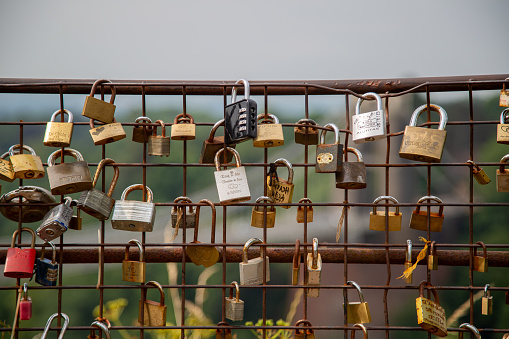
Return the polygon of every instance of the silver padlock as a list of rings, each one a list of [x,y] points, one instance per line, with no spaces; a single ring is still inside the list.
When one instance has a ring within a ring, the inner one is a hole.
[[[243,249],[242,260],[239,264],[240,276],[240,285],[257,285],[263,283],[263,257],[265,256],[266,264],[266,270],[265,280],[266,282],[270,281],[269,261],[269,257],[265,255],[265,250],[263,246],[260,249],[260,257],[248,260],[248,250],[251,245],[258,243],[264,243],[261,239],[256,238],[252,238],[246,242]]]
[[[464,323],[460,325],[459,328],[465,328],[467,329],[475,335],[473,336],[477,339],[481,339],[481,336],[479,330],[474,326],[468,323]],[[463,339],[464,337],[464,332],[459,332],[458,337],[458,339]]]
[[[52,322],[54,318],[59,316],[59,313],[53,313],[49,318],[47,322],[44,330],[40,338],[41,339],[46,339],[48,333]],[[59,337],[58,335],[58,339],[63,339],[67,328],[69,324],[69,317],[64,313],[60,313],[60,316],[64,319],[64,323],[60,331],[61,331]]]
[[[49,191],[43,188],[35,186],[23,186],[10,192],[3,194],[0,198],[0,212],[7,218],[13,221],[25,223],[30,223],[42,220],[47,213],[52,207],[46,204],[56,203],[56,201]],[[20,203],[24,203],[21,209]],[[20,216],[20,208],[22,212]]]
[[[238,283],[234,281],[229,285],[233,285],[230,289],[229,293],[229,297],[225,297],[225,317],[233,321],[242,321],[244,316],[244,301],[240,300],[239,295],[240,295],[240,291]],[[236,295],[234,298],[232,292],[233,287],[234,287],[236,291]]]
[[[308,253],[307,258],[307,268],[306,272],[307,278],[307,286],[320,286],[321,282],[322,259],[320,253],[318,253],[318,239],[313,237],[313,244],[312,253]],[[314,287],[308,289],[307,297],[319,297],[320,288]]]
[[[236,161],[236,167],[220,171],[219,157],[221,153],[226,150],[224,148],[220,149],[215,155],[214,160],[216,170],[214,173],[216,184],[221,205],[227,205],[245,201],[249,201],[251,197],[249,189],[248,182],[244,167],[240,165],[240,157],[237,151],[230,147],[226,147],[227,152],[233,153]]]
[[[386,123],[385,114],[382,107],[382,101],[379,95],[373,92],[368,92],[358,99],[356,107],[355,113],[352,117],[352,138],[355,143],[363,143],[382,139],[386,137]],[[377,109],[378,110],[364,113],[360,113],[360,107],[363,101],[369,98],[374,98],[377,103]]]
[[[148,232],[152,232],[155,218],[155,205],[153,202],[153,194],[149,187],[145,185],[146,198],[147,202],[137,201],[129,201],[125,200],[128,194],[134,190],[143,190],[144,186],[141,184],[135,184],[126,188],[123,192],[120,199],[115,202],[113,213],[111,220],[112,229],[131,231]]]
[[[58,237],[64,233],[68,229],[69,223],[73,215],[73,211],[70,205],[73,199],[69,197],[64,197],[65,202],[56,206],[49,211],[45,216],[40,226],[36,231],[36,235],[45,241],[50,241]]]
[[[69,194],[91,189],[93,186],[88,164],[79,151],[68,148],[63,150],[59,149],[51,154],[50,155],[47,160],[48,166],[47,170],[51,193],[55,195],[60,195]],[[55,164],[56,158],[69,155],[75,158],[76,162]]]

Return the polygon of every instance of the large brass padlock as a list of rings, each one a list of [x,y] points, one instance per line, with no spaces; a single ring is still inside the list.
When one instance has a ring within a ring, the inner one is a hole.
[[[405,261],[404,265],[405,271],[409,268],[413,266],[412,263],[412,241],[409,239],[408,238],[405,254]],[[412,283],[413,273],[411,273],[405,278],[405,282],[406,284],[410,284]]]
[[[490,294],[489,290],[490,284],[486,284],[484,290],[484,294],[482,298],[482,314],[484,315],[488,315],[492,314],[493,310],[493,298]]]
[[[297,321],[295,325],[296,326],[300,326],[301,324],[303,325],[302,330],[300,329],[296,329],[295,332],[295,339],[313,339],[315,338],[314,331],[311,327],[312,327],[312,325],[308,320],[302,319],[298,321]]]
[[[165,124],[162,120],[158,120],[154,123],[160,124],[162,131],[162,135],[157,135],[157,127],[154,127],[153,134],[149,136],[148,143],[148,154],[152,156],[170,156],[170,137],[165,136]]]
[[[279,122],[278,118],[272,114],[259,114],[257,118],[258,123],[261,119],[263,121],[257,125],[257,136],[253,140],[253,147],[258,147],[263,148],[274,147],[284,145],[284,138],[282,126]]]
[[[363,143],[382,139],[386,137],[386,123],[385,114],[382,107],[382,100],[379,95],[373,92],[368,92],[358,98],[355,111],[355,115],[352,116],[352,138],[355,143]],[[376,99],[377,105],[377,110],[360,114],[360,108],[363,101],[370,98]]]
[[[55,199],[47,189],[35,186],[23,186],[2,195],[0,199],[0,204],[9,204],[0,206],[0,212],[8,219],[16,222],[29,223],[36,222],[42,220],[46,214],[53,206],[49,205],[56,203]],[[25,203],[21,209],[21,220],[20,217],[20,208],[19,203]]]
[[[0,160],[0,179],[6,181],[10,182],[14,181],[15,177],[15,174],[10,159],[6,161],[6,157],[10,155],[8,151],[1,155]]]
[[[35,234],[33,230],[29,228],[23,227],[21,231],[15,230],[12,237],[11,247],[7,249],[4,268],[4,276],[12,278],[31,278],[33,274],[36,252],[35,247]],[[21,234],[23,231],[31,233],[32,238],[30,248],[15,248],[16,235],[21,239]]]
[[[251,219],[251,226],[259,228],[273,228],[275,225],[276,210],[273,205],[265,206],[259,205],[257,206],[253,206],[252,210]],[[261,196],[257,198],[255,203],[258,204],[265,201],[269,204],[273,204],[274,200],[267,196]],[[264,223],[264,217],[266,214],[265,221],[267,222]]]
[[[173,228],[176,228],[178,223],[178,227],[182,229],[184,228],[184,212],[185,214],[185,228],[196,228],[196,217],[197,211],[193,206],[189,205],[187,212],[186,209],[186,204],[193,204],[190,198],[182,196],[175,198],[174,203],[176,204],[180,204],[183,206],[176,206],[178,205],[173,206],[171,213],[171,223]]]
[[[70,146],[73,130],[73,115],[69,110],[63,109],[65,110],[56,110],[51,117],[50,122],[47,123],[43,142],[45,146],[58,147],[68,147]],[[68,115],[68,122],[55,122],[56,116],[65,114],[64,113]]]
[[[346,304],[347,316],[347,323],[351,324],[358,323],[371,323],[371,317],[368,305],[368,303],[364,301],[364,297],[360,287],[356,282],[352,281],[347,281],[347,285],[351,285],[358,291],[359,297],[360,302],[349,302]]]
[[[483,273],[488,271],[488,262],[487,249],[485,245],[482,241],[479,241],[475,243],[481,246],[483,250],[483,255],[478,257],[477,252],[477,247],[474,248],[473,267],[474,270],[479,272],[483,272]]]
[[[421,204],[426,201],[434,201],[440,204],[444,203],[441,199],[435,196],[424,196],[418,200],[416,208],[412,213],[409,227],[413,229],[424,231],[428,231],[428,211],[421,211]],[[438,213],[430,211],[429,215],[430,223],[430,232],[441,232],[442,227],[444,219],[443,210],[443,205],[440,205]]]
[[[141,298],[139,304],[139,313],[138,322],[144,326],[166,326],[166,319],[167,307],[164,300],[165,296],[162,286],[156,281],[150,281],[145,284],[142,292],[145,300],[143,303]],[[151,301],[146,299],[147,289],[149,285],[155,286],[159,290],[160,294],[160,302]],[[141,318],[143,313],[143,322]]]
[[[318,239],[313,237],[313,242],[312,253],[307,253],[306,268],[307,285],[310,286],[307,290],[307,297],[319,297],[320,287],[321,282],[322,260],[320,253],[318,253]]]
[[[47,169],[49,182],[52,194],[57,195],[61,195],[74,193],[92,189],[93,188],[93,184],[87,162],[85,162],[80,152],[76,150],[68,148],[63,150],[63,156],[69,155],[75,158],[77,160],[71,163],[63,163],[55,165],[56,158],[62,157],[62,150],[58,150],[49,155],[47,162],[49,164]]]
[[[504,144],[509,144],[509,108],[505,108],[502,112],[500,116],[500,122],[497,126],[497,143]]]
[[[469,331],[473,333],[476,339],[481,339],[481,336],[479,330],[474,326],[468,323],[464,323],[460,325],[459,328],[465,328],[469,330]],[[458,335],[458,339],[462,339],[464,338],[464,334],[463,332],[459,332]]]
[[[141,283],[145,282],[146,276],[146,266],[143,246],[139,241],[135,239],[131,239],[128,244],[125,248],[125,257],[122,263],[122,280],[124,281]],[[129,249],[131,244],[138,246],[139,250],[139,261],[129,260]]]
[[[171,127],[171,140],[195,140],[195,130],[196,126],[194,123],[194,118],[189,114],[184,115],[183,113],[176,115],[173,125]]]
[[[293,195],[294,188],[293,179],[293,167],[291,163],[287,160],[283,158],[279,158],[274,161],[275,162],[270,164],[270,168],[269,172],[267,176],[267,196],[273,199],[274,203],[291,203]],[[276,165],[281,164],[287,167],[288,171],[288,180],[283,179],[278,177],[276,170]],[[283,208],[288,209],[292,206],[281,206]]]
[[[227,147],[225,151],[224,147],[218,151],[215,156],[214,161],[216,169],[214,173],[219,199],[221,205],[227,205],[250,200],[251,198],[248,182],[245,170],[245,167],[241,166],[240,157],[237,151],[233,148]],[[232,169],[220,170],[220,165],[219,161],[220,155],[223,151],[233,153],[236,163],[236,167]]]
[[[113,213],[111,220],[112,227],[113,229],[139,232],[152,232],[154,223],[156,210],[153,202],[153,194],[150,188],[141,184],[134,184],[127,187],[123,192],[120,200],[115,201]],[[135,190],[143,190],[145,189],[146,202],[142,201],[126,201],[128,194]]]
[[[215,206],[209,199],[203,199],[198,202],[200,203],[204,203],[210,206],[212,211],[211,220],[211,245],[197,245],[201,244],[198,240],[199,214],[200,216],[200,204],[196,208],[196,223],[194,233],[194,240],[189,244],[193,244],[190,246],[186,246],[186,253],[195,265],[202,265],[205,267],[209,267],[215,264],[219,259],[219,253],[217,249],[213,244],[215,243],[216,212]]]
[[[499,106],[504,107],[509,107],[509,91],[506,90],[506,85],[504,82],[503,87],[503,88],[500,93],[499,104]]]
[[[14,173],[14,177],[20,179],[36,179],[44,177],[45,171],[41,161],[40,157],[36,155],[35,151],[27,145],[23,145],[22,149],[29,151],[31,154],[20,154],[21,149],[20,144],[10,146],[9,151],[10,159]]]
[[[293,259],[292,272],[292,285],[298,285],[299,278],[300,272],[300,263],[301,259],[300,250],[300,243],[299,239],[296,239],[295,248]]]
[[[126,134],[121,124],[114,119],[112,123],[104,124],[98,127],[95,127],[93,119],[90,119],[89,124],[91,129],[89,131],[95,146],[96,145],[102,145],[110,143],[121,140],[126,138]]]
[[[151,135],[152,135],[154,127],[150,125],[146,125],[152,123],[152,120],[150,118],[143,116],[139,116],[141,117],[136,118],[135,123],[138,124],[133,127],[132,140],[132,141],[140,143],[144,143],[148,142],[150,134]]]
[[[358,150],[352,147],[348,147],[345,151],[346,156],[346,152],[350,152],[354,154],[357,158],[356,162],[348,161],[350,162],[343,161],[343,168],[341,172],[336,172],[336,188],[347,189],[363,189],[367,187],[366,172],[365,163],[363,162],[362,155]]]
[[[400,231],[401,229],[402,213],[399,212],[399,203],[394,197],[390,196],[380,196],[374,200],[373,212],[370,212],[369,229],[377,231],[385,231],[387,226],[388,231]],[[386,211],[378,212],[377,213],[376,204],[383,200],[392,202],[396,205],[395,208],[395,212],[388,211],[388,222],[386,226]]]
[[[102,100],[94,98],[95,93],[97,89],[98,85],[106,83],[111,83],[111,81],[105,79],[101,79],[94,82],[89,96],[87,96],[83,108],[82,115],[94,120],[97,120],[107,124],[112,123],[114,119],[115,107],[114,102],[116,94],[116,90],[114,86],[111,86],[111,93],[110,104]]]
[[[484,185],[485,185],[491,182],[491,180],[482,168],[480,167],[471,160],[468,160],[467,163],[471,165],[472,165],[472,172],[474,177],[479,184]]]
[[[215,133],[220,126],[224,126],[224,119],[221,119],[213,125],[209,135],[208,139],[204,140],[199,160],[200,164],[214,164],[214,158],[216,153],[225,146],[224,136],[215,136]],[[227,157],[226,161],[231,162],[233,158],[233,154],[226,152]],[[236,144],[229,144],[228,147],[235,148]]]
[[[39,339],[46,339],[48,333],[50,329],[51,324],[54,318],[61,316],[64,320],[64,324],[60,330],[60,334],[57,339],[63,339],[67,328],[69,324],[69,317],[64,313],[53,313],[49,318],[42,334]]]
[[[299,204],[303,204],[297,207],[297,214],[296,219],[297,223],[303,223],[307,222],[308,223],[313,222],[313,206],[309,205],[310,206],[305,206],[312,203],[310,199],[308,198],[303,198],[299,200]]]
[[[317,124],[314,120],[310,119],[300,119],[296,124],[303,126],[298,126],[294,127],[294,135],[295,143],[306,145],[317,145],[319,141],[318,129],[311,126],[317,126]]]
[[[368,338],[368,335],[366,327],[362,324],[356,323],[358,324],[354,324],[353,327],[357,327],[361,329],[363,333],[363,338],[366,339]],[[352,330],[350,339],[355,339],[355,330]]]
[[[232,287],[230,287],[229,292],[229,297],[225,297],[225,317],[233,321],[242,321],[244,317],[244,301],[240,300],[239,296],[240,294],[240,289],[238,284],[235,280],[229,285],[236,289],[236,295],[234,298],[232,292]]]
[[[500,161],[501,163],[500,168],[496,170],[496,176],[497,192],[509,192],[509,171],[505,171],[505,164],[509,159],[509,154],[505,154]]]
[[[261,239],[256,238],[252,238],[246,242],[243,249],[242,257],[242,261],[239,265],[240,277],[240,285],[258,285],[263,283],[263,268],[264,256],[265,258],[265,282],[270,281],[269,257],[265,255],[265,247],[261,246],[260,249],[260,256],[256,258],[248,260],[248,251],[250,246],[257,243],[264,243]]]
[[[320,136],[320,143],[316,147],[316,157],[315,172],[320,173],[333,173],[342,171],[343,165],[343,146],[340,142],[339,129],[334,123],[329,123],[324,126],[324,128],[330,128],[334,131],[335,135],[335,143],[331,144],[324,144],[325,140],[326,129],[322,129]]]
[[[447,325],[445,311],[440,305],[437,290],[432,287],[434,286],[425,281],[422,281],[419,286],[419,296],[416,300],[417,320],[419,326],[429,332],[437,336],[443,337],[447,336]],[[425,298],[424,297],[424,285],[431,288],[435,301]]]
[[[438,268],[438,256],[436,252],[435,243],[437,242],[433,241],[432,241],[430,245],[430,246],[427,264],[429,270],[437,270]]]
[[[224,326],[230,326],[228,323],[224,322],[220,322],[217,324],[218,328],[216,330],[216,339],[232,339],[232,332],[230,328],[226,328],[222,329],[219,327]]]
[[[399,157],[411,160],[424,162],[439,163],[441,159],[446,138],[446,133],[445,129],[448,119],[446,111],[442,107],[432,104],[429,107],[430,110],[436,112],[440,115],[440,121],[438,130],[416,126],[419,115],[427,110],[428,105],[423,105],[417,108],[412,114],[409,126],[406,125],[402,142],[399,153]]]

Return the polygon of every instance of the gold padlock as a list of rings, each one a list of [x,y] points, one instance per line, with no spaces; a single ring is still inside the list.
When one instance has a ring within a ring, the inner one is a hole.
[[[466,162],[472,166],[472,172],[474,177],[479,184],[484,185],[485,185],[491,182],[491,180],[482,168],[480,167],[471,160],[469,160]]]
[[[122,263],[122,280],[124,281],[141,283],[145,282],[146,276],[146,266],[143,246],[139,241],[135,239],[131,239],[128,244],[125,248],[125,257]],[[131,244],[138,246],[139,250],[139,261],[129,260],[129,249]]]
[[[20,144],[10,146],[9,153],[10,159],[14,173],[14,178],[25,179],[36,179],[44,177],[45,171],[41,161],[40,157],[36,155],[35,151],[27,145],[23,145],[23,149],[29,151],[31,154],[21,154],[21,149]]]
[[[509,113],[509,108],[503,110],[500,116],[500,122],[497,126],[497,143],[504,144],[509,144]]]
[[[89,124],[91,129],[89,131],[95,145],[102,145],[110,143],[121,140],[126,138],[126,134],[121,124],[114,119],[112,123],[105,124],[100,126],[96,128],[94,124],[94,120],[90,118]]]
[[[263,119],[263,120],[257,127],[257,136],[253,140],[253,146],[263,148],[274,147],[284,145],[284,137],[283,133],[282,126],[279,122],[278,118],[272,114],[259,114],[257,118],[258,122]]]
[[[313,222],[313,206],[309,205],[310,206],[306,206],[306,204],[310,204],[312,203],[310,199],[308,198],[303,198],[299,200],[299,204],[304,204],[297,207],[297,214],[296,219],[297,223],[303,223],[307,222],[308,223]]]
[[[150,281],[145,284],[142,292],[145,300],[142,304],[142,300],[140,298],[139,307],[139,314],[138,321],[141,325],[142,323],[141,317],[143,313],[143,326],[166,326],[166,319],[167,307],[164,300],[164,292],[162,286],[158,282],[154,281]],[[146,299],[147,289],[148,284],[154,286],[159,290],[160,294],[160,303]]]
[[[481,241],[479,241],[475,243],[481,246],[483,250],[483,255],[478,257],[477,252],[477,247],[474,248],[473,267],[474,270],[479,272],[483,272],[483,273],[488,271],[488,261],[487,250],[485,244]]]
[[[51,117],[50,122],[47,123],[43,142],[45,146],[58,147],[66,147],[70,146],[73,130],[73,114],[66,109],[62,110],[56,110]],[[68,122],[55,122],[56,116],[66,114],[68,115]]]
[[[298,285],[298,283],[300,272],[300,263],[301,259],[300,252],[300,240],[296,239],[294,256],[293,257],[292,278],[292,285]]]
[[[232,332],[230,328],[226,328],[222,329],[219,327],[224,326],[231,326],[226,322],[220,322],[217,324],[218,328],[216,330],[216,339],[232,339]]]
[[[366,339],[368,338],[368,335],[366,327],[362,324],[356,323],[358,324],[354,324],[353,327],[357,327],[361,329],[363,333],[363,338]],[[351,333],[351,339],[355,339],[355,330],[352,330]]]
[[[314,332],[312,328],[310,328],[312,325],[308,320],[302,319],[298,321],[297,321],[295,325],[296,326],[300,326],[301,324],[303,325],[302,330],[298,329],[295,330],[295,339],[315,339],[315,337]]]
[[[162,136],[157,135],[157,127],[154,127],[153,134],[149,136],[148,143],[148,154],[152,156],[170,156],[170,137],[165,136],[165,124],[162,120],[158,120],[154,123],[160,123],[162,130]]]
[[[267,193],[268,197],[272,198],[275,203],[291,203],[293,195],[294,188],[293,179],[293,167],[291,163],[287,160],[283,158],[280,158],[274,161],[276,162],[270,164],[270,168],[269,172],[267,176]],[[288,180],[283,179],[278,177],[276,169],[277,164],[281,164],[287,167],[288,171]],[[283,208],[288,209],[292,206],[281,206]]]
[[[438,256],[436,252],[435,243],[437,242],[433,241],[432,240],[430,247],[430,253],[429,253],[427,265],[429,270],[437,270],[438,268]]]
[[[390,196],[380,196],[374,200],[373,212],[370,212],[369,229],[377,231],[385,231],[386,227],[386,211],[377,212],[376,206],[380,201],[384,200],[392,202],[396,205],[395,212],[388,211],[388,220],[387,229],[390,231],[400,231],[401,229],[402,214],[399,211],[399,203],[394,197]]]
[[[484,290],[484,295],[482,298],[482,314],[484,315],[488,315],[492,314],[493,310],[493,298],[490,294],[489,290],[490,284],[486,284]]]
[[[264,228],[266,224],[266,228],[273,228],[275,224],[276,211],[273,205],[267,207],[263,206],[264,207],[258,206],[253,206],[252,211],[251,222],[251,226],[259,228]],[[261,196],[256,199],[256,204],[260,203],[264,201],[268,202],[270,204],[274,203],[273,199],[267,196]],[[264,223],[264,215],[266,215],[266,223]]]
[[[416,126],[419,115],[427,110],[428,106],[427,105],[423,105],[417,108],[411,116],[410,125],[405,127],[404,135],[400,149],[399,156],[406,159],[417,161],[436,163],[440,163],[446,138],[446,133],[445,129],[448,119],[446,111],[442,107],[432,104],[428,107],[432,111],[439,113],[440,119],[438,130]]]
[[[440,305],[437,291],[433,287],[429,282],[422,281],[419,286],[419,296],[416,300],[417,317],[418,325],[427,331],[437,336],[443,337],[447,336],[447,325],[445,311]],[[424,286],[431,288],[435,301],[433,301],[424,297]]]
[[[424,196],[418,200],[416,208],[412,213],[409,227],[413,229],[424,231],[428,231],[428,212],[420,210],[422,203],[426,201],[434,201],[441,204],[444,202],[441,199],[435,196]],[[442,227],[444,219],[443,210],[443,205],[440,205],[438,213],[430,211],[429,215],[430,223],[430,232],[441,232]]]
[[[195,140],[195,128],[194,119],[189,113],[184,116],[183,112],[175,117],[173,125],[171,127],[171,140]]]
[[[474,335],[476,339],[481,339],[481,336],[479,330],[474,326],[468,323],[464,323],[460,325],[459,328],[465,328],[472,332]],[[459,332],[458,335],[458,339],[463,339],[464,337],[463,332]]]
[[[88,165],[84,160],[80,152],[70,148],[60,150],[62,149],[58,149],[49,156],[47,161],[48,165],[47,171],[48,173],[48,178],[52,194],[61,195],[79,192],[92,189],[93,188],[93,184]],[[66,156],[69,155],[76,159],[76,162],[55,164],[57,158]]]
[[[500,161],[501,163],[500,168],[496,170],[496,176],[497,192],[509,192],[509,171],[505,171],[505,164],[509,159],[509,154],[505,154]],[[11,160],[12,162],[12,157]]]
[[[140,143],[144,143],[148,142],[149,136],[152,135],[154,127],[150,125],[146,125],[152,123],[151,119],[145,116],[141,116],[137,118],[136,117],[135,123],[138,124],[133,127],[132,140],[132,141]],[[142,123],[145,122],[147,123]]]
[[[306,145],[317,145],[319,140],[318,129],[311,126],[317,126],[317,124],[314,120],[310,119],[300,119],[296,124],[303,126],[294,127],[294,135],[295,143]]]
[[[225,143],[224,136],[215,136],[215,133],[220,126],[224,126],[224,119],[221,119],[213,125],[209,135],[208,139],[204,140],[199,160],[199,164],[204,164],[209,163],[213,164],[215,155],[220,149],[224,148]],[[224,152],[223,155],[227,157],[226,162],[231,162],[233,158],[233,153],[228,152]],[[234,149],[236,145],[234,144],[229,144],[228,146]]]
[[[9,156],[9,152],[8,151],[3,154],[2,155],[0,159],[0,179],[10,182],[14,181],[15,177],[15,174],[10,159],[8,160],[4,159],[8,156]]]
[[[356,282],[352,281],[347,281],[347,285],[351,285],[358,291],[360,302],[356,302],[352,303],[350,302],[346,304],[347,314],[347,323],[353,324],[356,323],[371,323],[371,317],[368,305],[368,303],[364,301],[364,297],[360,287]]]
[[[211,235],[211,245],[199,245],[198,236],[199,219],[200,211],[200,204],[196,208],[196,220],[195,225],[194,236],[194,240],[191,242],[192,246],[186,246],[186,253],[195,265],[202,265],[205,267],[209,267],[213,265],[218,261],[219,257],[219,253],[216,247],[213,245],[215,241],[216,212],[215,206],[209,199],[203,199],[198,202],[200,203],[204,203],[210,206],[212,211],[211,220],[212,218]]]
[[[320,143],[316,147],[316,154],[315,173],[333,173],[342,171],[343,165],[343,146],[340,142],[340,133],[339,129],[334,123],[329,123],[324,126],[324,128],[330,128],[334,131],[335,137],[335,144],[324,144],[325,140],[325,135],[328,129],[323,129],[320,134]]]
[[[320,288],[319,287],[321,283],[322,259],[320,253],[318,253],[318,239],[313,237],[313,242],[312,253],[307,253],[306,267],[307,285],[312,287],[307,288],[307,297],[319,297]]]
[[[503,87],[503,88],[500,93],[499,106],[505,107],[509,107],[509,91],[506,90],[506,87],[504,82]]]
[[[405,271],[409,268],[413,266],[412,263],[412,241],[409,239],[408,238],[405,254],[405,261],[404,268],[405,266]],[[407,284],[411,284],[412,282],[413,273],[410,273],[405,279],[405,283]]]
[[[111,91],[110,104],[102,100],[94,98],[95,93],[99,84],[110,83],[112,81],[104,79],[99,80],[95,81],[92,87],[90,95],[86,97],[82,113],[82,115],[87,117],[93,120],[97,120],[107,124],[114,122],[114,115],[116,106],[113,104],[115,99],[116,94],[116,90],[114,86],[111,86]]]

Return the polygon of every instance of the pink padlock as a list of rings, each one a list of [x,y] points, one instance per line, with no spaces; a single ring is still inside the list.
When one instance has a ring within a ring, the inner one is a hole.
[[[23,288],[23,296],[21,300],[20,299],[19,312],[19,319],[22,320],[27,320],[31,319],[32,313],[32,301],[27,292],[28,287],[28,283],[24,283]]]

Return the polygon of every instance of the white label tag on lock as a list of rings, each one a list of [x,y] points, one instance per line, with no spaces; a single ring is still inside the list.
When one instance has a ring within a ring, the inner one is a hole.
[[[245,168],[243,166],[230,169],[214,172],[219,198],[221,204],[231,204],[250,200],[251,198]]]
[[[376,140],[384,138],[386,134],[385,129],[385,124],[383,111],[378,110],[376,111],[368,112],[366,113],[356,114],[352,116],[352,137],[354,142],[359,143]]]

